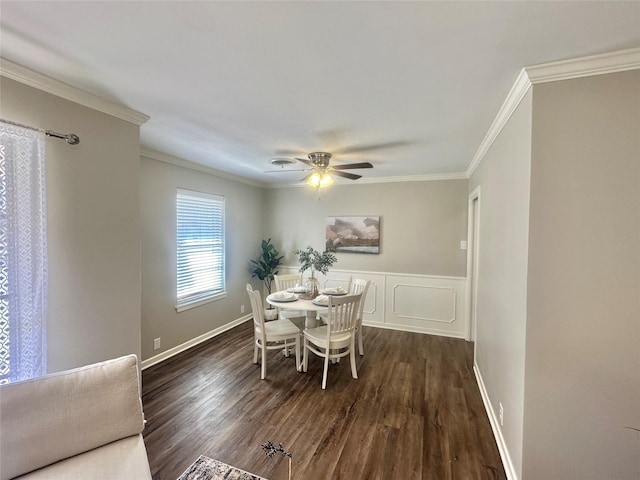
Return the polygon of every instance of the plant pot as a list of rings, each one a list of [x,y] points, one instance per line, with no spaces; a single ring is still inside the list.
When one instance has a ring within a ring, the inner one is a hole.
[[[278,315],[278,311],[275,307],[271,309],[265,309],[264,312],[264,316],[265,320],[273,320],[277,319]]]

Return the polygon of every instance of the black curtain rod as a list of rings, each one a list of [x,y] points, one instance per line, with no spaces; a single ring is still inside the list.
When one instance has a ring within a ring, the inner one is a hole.
[[[76,145],[80,143],[79,137],[75,134],[63,134],[55,132],[51,130],[46,130],[37,128],[11,121],[0,119],[1,122],[8,124],[25,128],[36,131],[42,132],[48,136],[65,140],[68,144],[72,145]]]

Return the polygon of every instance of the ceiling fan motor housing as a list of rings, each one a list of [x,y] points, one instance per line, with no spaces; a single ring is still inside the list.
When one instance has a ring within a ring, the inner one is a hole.
[[[330,160],[332,156],[330,153],[324,152],[313,152],[308,154],[309,160],[319,167],[328,167]]]

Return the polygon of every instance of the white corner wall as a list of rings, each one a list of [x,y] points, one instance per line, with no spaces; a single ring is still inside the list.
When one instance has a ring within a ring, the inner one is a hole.
[[[480,186],[481,192],[479,211],[479,253],[478,257],[475,362],[476,371],[492,425],[509,478],[520,478],[522,460],[526,320],[530,165],[531,161],[531,129],[532,97],[529,89],[469,180],[469,193]],[[504,408],[504,425],[499,424],[499,404]]]
[[[533,86],[533,121],[530,230],[525,388],[525,420],[523,480],[555,478],[569,480],[640,479],[640,309],[640,70],[635,70]]]

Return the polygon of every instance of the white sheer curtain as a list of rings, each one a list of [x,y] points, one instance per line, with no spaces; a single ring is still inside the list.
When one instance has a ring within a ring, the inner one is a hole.
[[[47,315],[47,252],[46,229],[45,152],[45,136],[42,132],[0,122],[0,384],[39,376],[46,373],[46,338],[45,323]]]

